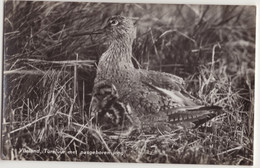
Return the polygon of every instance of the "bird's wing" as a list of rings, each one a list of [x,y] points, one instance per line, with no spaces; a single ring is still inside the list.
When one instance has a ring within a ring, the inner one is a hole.
[[[163,95],[167,97],[170,97],[173,101],[179,103],[181,107],[182,106],[196,106],[198,105],[197,101],[195,104],[194,100],[198,100],[192,96],[184,89],[184,85],[185,83],[183,79],[177,76],[168,73],[152,71],[142,70],[140,70],[141,82],[151,88]]]
[[[167,73],[163,73],[152,71],[147,71],[143,70],[145,71],[141,71],[141,82],[152,91],[146,97],[147,101],[152,101],[153,97],[151,95],[157,94],[157,97],[162,97],[167,102],[163,104],[165,104],[169,101],[173,102],[173,106],[170,106],[167,108],[167,105],[164,105],[165,108],[161,108],[159,111],[160,114],[166,114],[168,119],[167,123],[171,123],[173,124],[183,122],[192,122],[197,126],[202,124],[208,121],[221,113],[222,108],[218,106],[205,106],[198,103],[194,97],[188,94],[185,90],[183,86],[184,82],[181,78]]]
[[[182,88],[185,83],[183,79],[182,78],[168,73],[160,72],[149,70],[147,70],[139,69],[141,76],[141,80],[154,85],[158,87],[163,88],[169,90],[181,91]]]

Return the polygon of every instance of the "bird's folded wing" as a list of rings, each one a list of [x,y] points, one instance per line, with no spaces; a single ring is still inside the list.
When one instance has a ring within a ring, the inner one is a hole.
[[[146,85],[151,88],[155,90],[162,95],[170,98],[179,104],[181,105],[177,107],[161,109],[160,112],[166,114],[168,117],[168,123],[175,124],[183,122],[190,122],[195,123],[196,127],[208,121],[222,113],[222,107],[218,106],[209,106],[199,105],[193,102],[189,97],[185,97],[180,91],[171,91],[158,87],[155,86],[146,82],[142,82]]]
[[[195,107],[200,106],[194,102],[193,103],[193,99],[189,98],[191,97],[189,96],[184,95],[181,91],[183,89],[177,90],[169,90],[159,87],[156,86],[150,83],[145,82],[147,81],[142,81],[143,84],[152,89],[152,91],[154,91],[161,95],[163,97],[167,98],[169,100],[178,104],[178,107],[184,107],[188,106]]]
[[[140,71],[141,81],[146,83],[150,84],[155,87],[165,91],[168,92],[176,93],[176,94],[184,99],[187,99],[187,101],[191,100],[192,101],[196,101],[196,103],[194,104],[201,104],[199,100],[194,97],[187,92],[184,87],[185,83],[183,79],[181,77],[175,76],[175,75],[163,72],[160,72],[149,70],[150,71],[141,69],[138,71]],[[187,105],[194,105],[191,101],[190,103],[192,103]]]
[[[180,91],[184,84],[185,84],[183,79],[177,76],[167,73],[154,71],[150,70],[146,70],[140,69],[141,80],[154,85],[155,86],[169,90],[171,90]]]

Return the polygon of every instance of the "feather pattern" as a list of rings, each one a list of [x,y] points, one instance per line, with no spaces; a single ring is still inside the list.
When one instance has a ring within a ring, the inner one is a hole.
[[[217,106],[205,106],[201,104],[199,100],[187,93],[184,87],[184,80],[177,76],[167,73],[139,69],[135,69],[131,60],[132,56],[132,44],[135,37],[135,28],[133,22],[130,18],[119,16],[114,16],[109,19],[105,28],[105,32],[109,37],[110,45],[106,52],[102,54],[98,64],[97,72],[90,109],[90,113],[94,114],[98,113],[101,118],[105,116],[111,116],[110,119],[116,124],[122,124],[121,120],[127,116],[128,116],[130,123],[139,127],[143,125],[156,125],[157,123],[174,124],[182,122],[192,122],[198,125],[207,121],[218,115],[222,108]],[[104,90],[110,90],[110,94],[103,94],[100,99],[96,93],[100,93],[105,89],[101,87],[103,81],[105,81],[106,89]],[[131,109],[131,115],[128,115],[129,111],[128,109]]]

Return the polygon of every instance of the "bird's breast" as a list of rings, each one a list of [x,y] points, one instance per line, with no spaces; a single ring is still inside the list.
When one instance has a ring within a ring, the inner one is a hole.
[[[118,62],[117,64],[104,62],[99,62],[95,83],[104,80],[106,80],[110,82],[115,85],[119,92],[119,95],[124,95],[129,93],[126,92],[130,92],[133,87],[140,81],[140,75],[136,69],[132,66],[130,66],[124,62]]]

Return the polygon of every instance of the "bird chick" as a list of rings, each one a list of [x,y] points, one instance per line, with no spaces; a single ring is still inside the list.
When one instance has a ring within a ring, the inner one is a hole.
[[[123,103],[119,101],[119,96],[116,87],[112,84],[106,81],[99,81],[101,82],[97,83],[93,89],[92,98],[90,108],[90,115],[94,122],[95,123],[102,126],[103,129],[109,129],[118,127],[119,128],[123,128],[126,124],[130,125],[132,121],[130,116],[131,114],[131,110]]]

